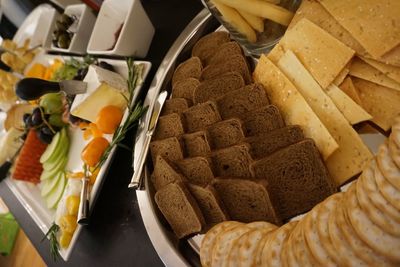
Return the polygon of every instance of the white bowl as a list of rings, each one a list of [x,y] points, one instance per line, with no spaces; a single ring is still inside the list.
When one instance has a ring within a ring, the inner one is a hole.
[[[45,48],[48,50],[60,52],[80,54],[85,54],[91,33],[96,20],[96,17],[92,11],[87,5],[83,4],[76,5],[69,5],[64,11],[65,14],[69,16],[73,16],[77,17],[78,21],[77,30],[73,35],[68,49],[65,49],[54,46],[52,42],[52,34],[55,29],[57,19],[62,15],[58,14],[54,15],[51,26],[48,32],[46,39]]]
[[[88,46],[87,52],[90,54],[97,54],[110,55],[144,57],[146,56],[154,34],[154,28],[151,22],[142,6],[140,0],[105,0],[100,9]]]

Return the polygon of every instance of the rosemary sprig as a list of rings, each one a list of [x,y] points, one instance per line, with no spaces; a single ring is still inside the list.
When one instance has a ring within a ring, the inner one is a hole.
[[[143,64],[136,65],[133,58],[128,58],[126,59],[128,70],[128,78],[127,82],[129,94],[129,97],[126,98],[128,105],[128,116],[125,122],[117,128],[109,145],[101,157],[100,160],[94,169],[100,168],[104,163],[108,157],[112,149],[115,145],[119,145],[124,138],[127,132],[138,124],[139,120],[146,111],[148,107],[143,107],[141,101],[134,105],[133,101],[134,93],[136,86],[142,82]]]
[[[42,242],[47,238],[49,239],[50,245],[50,254],[53,260],[54,261],[58,261],[56,260],[60,257],[59,250],[59,244],[57,238],[57,234],[60,228],[57,224],[53,223],[52,225],[41,241]]]

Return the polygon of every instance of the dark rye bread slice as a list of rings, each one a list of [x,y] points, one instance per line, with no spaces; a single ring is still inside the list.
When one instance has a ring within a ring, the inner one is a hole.
[[[165,139],[156,141],[152,141],[150,144],[150,150],[152,158],[153,163],[156,162],[156,157],[159,155],[172,162],[178,160],[183,159],[183,153],[181,145],[179,141],[176,137],[172,137]]]
[[[214,172],[215,176],[226,177],[237,177],[244,178],[253,177],[250,169],[250,165],[252,161],[249,151],[250,149],[248,144],[240,144],[225,148],[213,151],[211,155],[212,165]]]
[[[154,166],[154,170],[151,176],[151,180],[154,186],[157,191],[161,189],[163,187],[171,183],[176,182],[181,182],[185,181],[184,177],[174,169],[172,165],[166,160],[161,156],[157,156],[156,161]]]
[[[308,211],[327,197],[337,191],[333,181],[329,175],[322,159],[312,139],[306,139],[280,150],[267,157],[257,161],[251,165],[254,172],[255,177],[266,178],[268,182],[270,191],[269,192],[277,211],[282,219],[286,220]]]
[[[216,122],[221,121],[221,117],[220,116],[215,102],[210,101],[193,106],[184,112],[183,113],[184,120],[188,133],[197,131],[204,130],[210,125]]]
[[[195,89],[194,94],[193,101],[196,105],[196,103],[202,103],[211,100],[215,100],[220,97],[227,93],[242,87],[245,85],[243,78],[239,72],[234,71],[232,72],[228,72],[216,77],[201,82],[199,86]]]
[[[250,72],[248,64],[244,56],[239,54],[230,56],[227,60],[213,63],[204,68],[202,72],[200,80],[207,80],[221,75],[225,73],[235,71],[239,72],[242,76],[246,84],[250,84],[252,82],[252,78]]]
[[[222,44],[211,57],[206,60],[204,65],[207,66],[207,65],[227,60],[229,60],[230,56],[237,54],[242,55],[243,55],[243,52],[240,46],[237,42],[233,41]]]
[[[182,139],[184,144],[184,149],[186,153],[189,157],[204,156],[208,155],[211,151],[211,145],[210,147],[209,137],[206,131],[199,131],[194,133],[186,134],[182,135]]]
[[[249,112],[269,105],[269,101],[265,91],[262,85],[257,83],[253,83],[228,93],[220,98],[216,100],[220,114],[223,119],[227,119],[236,117],[237,118],[243,119],[245,114]]]
[[[182,238],[192,234],[200,232],[205,224],[205,221],[198,205],[193,197],[183,183],[178,182],[176,183],[171,183],[155,193],[155,200],[161,212],[164,216],[178,238]]]
[[[207,158],[203,157],[194,157],[192,158],[186,158],[182,160],[175,161],[175,163],[180,172],[185,176],[188,182],[199,185],[204,187],[208,185],[214,177],[210,164]]]
[[[275,210],[267,189],[267,182],[263,180],[234,179],[228,178],[220,178],[213,181],[213,185],[227,210],[230,217],[233,220],[247,223],[257,221],[267,221],[279,225],[281,224],[281,220]]]
[[[212,141],[212,148],[217,149],[223,148],[237,144],[243,141],[245,137],[244,134],[241,121],[235,118],[227,120],[218,122],[208,127],[207,131]]]
[[[192,184],[187,184],[188,188],[192,195],[196,201],[205,219],[207,226],[212,226],[216,224],[224,221],[229,220],[229,216],[222,202],[216,192],[216,191],[212,185],[210,185],[204,188],[200,186]]]
[[[253,159],[259,159],[268,156],[278,150],[300,141],[305,138],[303,132],[299,126],[295,125],[292,125],[271,131],[267,133],[255,136],[248,137],[243,141],[250,144],[250,153]]]
[[[206,62],[217,50],[221,45],[230,41],[229,33],[227,32],[219,31],[217,32],[213,32],[204,36],[197,41],[192,50],[192,56],[196,56],[200,58],[202,62]]]
[[[243,117],[244,127],[246,136],[253,136],[261,134],[277,129],[281,128],[285,126],[283,119],[277,107],[273,105],[268,105],[268,106],[246,113]]]
[[[186,78],[188,79],[181,80],[175,83],[172,87],[172,98],[185,98],[188,102],[189,106],[193,105],[193,100],[194,92],[199,85],[200,85],[200,81],[198,79],[192,78]]]
[[[184,129],[181,119],[180,115],[176,113],[171,113],[173,114],[166,115],[159,117],[159,118],[154,136],[154,140],[160,140],[171,137],[176,137],[181,135],[185,132]]]
[[[175,70],[172,79],[172,85],[174,85],[179,81],[186,80],[184,79],[190,78],[194,78],[199,79],[203,68],[202,65],[200,58],[196,57],[192,57],[187,60],[179,64],[177,68]]]
[[[173,98],[166,100],[162,110],[162,115],[168,115],[174,113],[180,114],[184,111],[189,108],[189,106],[188,101],[184,98]]]

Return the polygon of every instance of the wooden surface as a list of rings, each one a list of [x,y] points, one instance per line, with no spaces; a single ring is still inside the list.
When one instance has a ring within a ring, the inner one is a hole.
[[[46,266],[42,259],[35,249],[30,241],[22,230],[19,230],[18,236],[12,252],[9,256],[4,256],[0,255],[0,267],[29,267],[31,266],[38,267]]]

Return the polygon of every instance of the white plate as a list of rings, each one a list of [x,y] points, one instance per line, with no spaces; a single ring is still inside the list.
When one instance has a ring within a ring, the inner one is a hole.
[[[28,182],[18,181],[9,177],[5,180],[8,186],[41,230],[45,234],[55,220],[55,210],[49,210],[40,194],[40,189],[39,185],[34,185]],[[70,144],[69,155],[69,160],[65,170],[70,171],[82,171],[83,162],[81,161],[80,156],[82,150],[88,141],[85,141],[82,136],[83,134],[80,129],[69,127]],[[95,183],[91,191],[90,206],[92,206],[96,199],[103,183],[112,160],[116,148],[114,147],[107,159],[101,168]],[[124,78],[128,78],[128,70],[125,60],[98,59],[113,65],[117,73],[121,74]],[[82,227],[78,225],[68,248],[60,251],[62,258],[67,261],[72,251]],[[61,59],[68,59],[69,57],[54,56],[41,53],[35,59],[32,64],[39,63],[46,65],[50,65],[56,58]],[[135,61],[136,64],[143,64],[144,68],[141,80],[145,80],[151,67],[151,63],[146,61]],[[136,102],[139,94],[142,88],[142,83],[135,88],[133,102]],[[111,139],[111,134],[106,137]]]
[[[50,21],[51,19],[57,11],[51,6],[47,4],[42,4],[37,7],[30,13],[22,24],[19,28],[14,36],[13,41],[17,43],[19,46],[23,45],[24,41],[29,38],[31,38],[30,47],[34,47],[39,45],[43,45],[45,40],[46,35],[49,30],[50,26]]]

